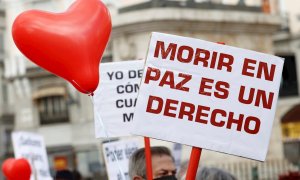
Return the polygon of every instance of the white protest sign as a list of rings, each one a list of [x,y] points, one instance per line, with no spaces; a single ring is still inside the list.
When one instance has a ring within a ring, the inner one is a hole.
[[[31,180],[35,180],[34,175],[38,179],[47,180],[51,180],[52,178],[49,171],[49,165],[47,156],[46,149],[43,137],[37,134],[26,132],[13,132],[12,134],[13,146],[14,150],[15,158],[23,158],[27,159],[30,163],[32,168],[32,171]]]
[[[122,176],[129,180],[128,168],[130,156],[138,149],[141,148],[140,142],[136,139],[127,139],[129,140],[124,140],[113,142],[103,144],[103,149],[104,157],[106,165],[107,173],[110,180],[123,180],[120,172],[120,168],[123,172],[125,176]]]
[[[99,85],[94,94],[94,108],[95,130],[96,138],[105,137],[112,137],[129,136],[132,129],[132,123],[134,110],[138,93],[140,83],[143,71],[144,61],[141,60],[137,61],[129,61],[121,62],[105,63],[101,63],[100,72],[100,81]],[[103,126],[100,121],[101,117],[103,124]]]
[[[277,101],[283,65],[283,59],[270,55],[196,39],[158,33],[153,33],[151,39],[137,103],[133,121],[135,125],[133,133],[139,135],[165,140],[240,156],[263,161],[266,157]]]

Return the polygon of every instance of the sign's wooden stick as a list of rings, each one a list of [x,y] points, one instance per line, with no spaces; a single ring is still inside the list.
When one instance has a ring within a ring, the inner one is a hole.
[[[200,159],[202,150],[202,148],[194,147],[192,147],[191,155],[190,156],[190,160],[186,176],[186,180],[194,180],[196,179],[197,171],[199,164]],[[226,43],[222,42],[218,42],[218,44],[223,44],[223,45]]]
[[[196,178],[197,171],[199,163],[202,150],[202,148],[193,147],[191,152],[189,165],[188,168],[186,178],[186,180],[195,180]]]
[[[146,172],[147,180],[152,180],[153,177],[152,172],[152,160],[151,153],[150,142],[150,138],[148,137],[144,137],[145,151],[146,168]]]

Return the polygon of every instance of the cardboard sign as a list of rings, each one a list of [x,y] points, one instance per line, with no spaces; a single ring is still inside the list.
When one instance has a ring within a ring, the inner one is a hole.
[[[136,139],[131,139],[129,140],[125,140],[107,143],[103,144],[103,149],[104,157],[106,165],[107,173],[110,180],[123,180],[120,172],[120,168],[122,170],[126,179],[129,180],[128,168],[130,156],[138,149],[141,148],[140,142]]]
[[[132,124],[134,109],[136,104],[139,87],[143,71],[144,61],[127,61],[123,62],[105,63],[101,64],[100,73],[100,81],[99,85],[94,94],[94,102],[95,130],[96,138],[105,137],[112,137],[129,136],[132,129]],[[103,124],[99,121],[101,117]]]
[[[158,33],[153,33],[151,39],[137,103],[134,116],[135,127],[133,133],[139,135],[165,140],[240,156],[263,161],[266,157],[277,101],[284,59],[270,55],[191,38],[182,37]]]
[[[48,180],[52,180],[52,178],[49,171],[49,165],[47,156],[46,149],[43,137],[37,134],[26,132],[13,132],[12,134],[13,146],[14,150],[15,158],[23,158],[27,159],[30,163],[32,168],[32,171],[31,180],[39,179]]]

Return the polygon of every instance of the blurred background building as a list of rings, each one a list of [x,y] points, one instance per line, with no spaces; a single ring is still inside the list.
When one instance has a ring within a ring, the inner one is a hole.
[[[0,162],[2,162],[6,157],[14,155],[12,154],[12,150],[11,141],[10,135],[13,130],[14,126],[14,115],[13,108],[8,106],[7,105],[7,84],[8,84],[4,77],[5,65],[5,58],[7,54],[7,51],[5,51],[5,43],[4,39],[6,38],[6,23],[5,8],[4,4],[1,0],[0,3]]]
[[[300,3],[293,0],[151,0],[104,0],[111,12],[113,24],[113,29],[109,44],[105,52],[102,62],[142,59],[145,57],[151,32],[156,31],[197,38],[215,42],[224,42],[229,45],[277,55],[286,58],[285,62],[279,100],[266,162],[261,163],[233,156],[210,151],[204,151],[201,160],[201,164],[211,166],[217,166],[232,172],[240,179],[277,179],[278,175],[291,170],[297,170],[300,164],[300,91],[299,87],[300,71]],[[78,169],[86,177],[92,177],[98,179],[105,174],[105,169],[101,149],[101,144],[103,140],[94,138],[94,123],[92,102],[88,96],[81,94],[65,81],[43,70],[26,59],[16,48],[11,37],[11,26],[16,16],[23,11],[30,9],[37,9],[58,12],[64,11],[74,0],[0,0],[0,157],[0,161],[13,154],[11,144],[10,133],[14,130],[31,131],[39,133],[45,137],[50,166],[53,172],[57,169],[63,168]],[[183,146],[181,155],[183,161],[188,160],[190,152],[190,147]],[[154,140],[152,144],[163,144],[172,148],[172,144]]]

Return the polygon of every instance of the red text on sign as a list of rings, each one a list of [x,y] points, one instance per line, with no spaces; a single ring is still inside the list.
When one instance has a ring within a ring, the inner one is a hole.
[[[266,109],[271,109],[274,97],[274,93],[272,92],[270,92],[267,96],[267,92],[263,90],[251,88],[250,89],[248,94],[246,94],[246,88],[245,86],[241,86],[240,88],[238,100],[242,103],[245,104],[250,104],[254,103],[254,105],[258,107],[262,104],[262,107]]]
[[[210,96],[213,94],[216,97],[220,99],[224,99],[228,98],[229,92],[228,88],[230,87],[229,83],[222,81],[216,81],[212,79],[206,78],[202,78],[200,83],[199,94],[203,95]],[[215,90],[213,90],[213,87],[215,87]]]
[[[173,43],[169,43],[169,45],[165,47],[165,43],[162,41],[157,41],[156,44],[154,55],[154,57],[164,59],[168,59],[172,61],[176,59],[180,62],[183,63],[192,63],[195,65],[200,65],[204,67],[214,69],[221,70],[225,69],[225,71],[230,72],[232,71],[232,65],[234,61],[234,57],[233,56],[229,54],[212,51],[212,52],[208,50],[197,48],[191,48],[193,47],[182,45],[184,46],[178,46],[177,44]]]
[[[154,68],[148,67],[147,69],[144,83],[148,85],[150,81],[159,81],[159,83],[158,85],[162,87],[167,86],[168,86],[172,89],[175,89],[188,92],[189,91],[189,87],[186,86],[186,82],[187,84],[192,78],[192,76],[188,74],[180,73],[179,72],[177,76],[176,74],[176,79],[180,79],[181,80],[177,83],[175,83],[175,76],[173,72],[171,71],[164,71],[166,72],[162,75],[160,70],[156,68]]]
[[[257,134],[260,129],[261,122],[259,118],[252,116],[246,116],[243,114],[236,114],[233,112],[228,112],[224,110],[220,109],[213,109],[210,107],[199,105],[195,105],[191,103],[187,102],[180,102],[176,100],[170,99],[164,99],[160,97],[156,96],[149,96],[147,105],[146,112],[154,114],[161,114],[164,116],[181,119],[186,119],[191,122],[196,122],[204,125],[209,123],[213,126],[218,127],[222,127],[233,130],[239,131],[243,131],[249,134]]]
[[[273,81],[274,78],[276,65],[275,64],[271,64],[270,68],[268,65],[268,63],[263,62],[259,62],[256,60],[245,58],[242,70],[242,75],[253,77],[255,77],[259,79],[262,79],[264,75],[264,79],[269,81]]]

